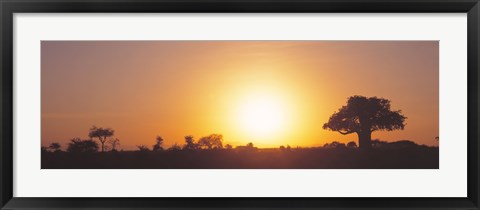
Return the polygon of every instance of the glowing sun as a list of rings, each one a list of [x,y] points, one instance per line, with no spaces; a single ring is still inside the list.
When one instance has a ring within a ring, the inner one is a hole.
[[[286,122],[286,116],[284,104],[279,100],[273,97],[263,96],[259,97],[246,98],[240,109],[238,118],[242,127],[243,127],[245,131],[253,137],[260,137],[260,138],[276,136],[285,126]]]

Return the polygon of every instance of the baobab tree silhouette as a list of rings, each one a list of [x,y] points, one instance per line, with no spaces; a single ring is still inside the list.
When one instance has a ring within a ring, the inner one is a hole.
[[[348,98],[347,105],[342,107],[329,118],[328,122],[323,125],[323,129],[336,131],[344,135],[353,133],[357,133],[359,140],[359,148],[366,149],[371,148],[371,136],[372,132],[382,130],[390,131],[400,129],[404,130],[405,124],[404,124],[406,117],[401,114],[401,110],[394,111],[390,110],[390,100],[382,98],[360,96],[356,95]]]

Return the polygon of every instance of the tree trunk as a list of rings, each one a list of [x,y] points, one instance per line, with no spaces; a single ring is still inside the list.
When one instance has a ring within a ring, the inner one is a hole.
[[[371,147],[371,131],[366,131],[368,132],[359,132],[357,133],[359,138],[359,148],[362,149],[370,149]]]
[[[102,148],[102,152],[106,151],[105,150],[105,146],[104,145],[106,141],[106,136],[103,140],[102,142],[101,140]]]

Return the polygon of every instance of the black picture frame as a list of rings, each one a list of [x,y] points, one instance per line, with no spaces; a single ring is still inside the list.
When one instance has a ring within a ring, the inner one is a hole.
[[[1,133],[0,156],[1,160],[0,169],[0,206],[4,209],[66,209],[70,208],[93,209],[206,209],[218,208],[223,209],[271,209],[275,208],[292,209],[370,209],[374,208],[417,209],[479,209],[479,149],[478,139],[480,130],[478,124],[479,114],[478,109],[479,79],[479,20],[480,6],[477,0],[319,0],[183,0],[58,0],[0,0],[1,14],[1,54],[0,58],[1,68],[1,116],[2,122]],[[13,133],[13,62],[13,13],[119,13],[200,13],[204,12],[221,13],[256,13],[260,12],[273,13],[325,13],[467,13],[468,41],[468,176],[467,197],[463,198],[279,198],[35,198],[13,197]]]

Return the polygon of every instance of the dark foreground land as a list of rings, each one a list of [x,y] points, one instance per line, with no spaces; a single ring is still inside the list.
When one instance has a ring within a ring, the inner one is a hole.
[[[139,151],[80,153],[56,152],[42,152],[41,169],[439,169],[439,152],[438,147],[415,146],[406,148],[374,148],[368,151],[348,148],[303,148],[281,149],[252,149],[248,150],[230,149],[206,150],[179,150],[157,151]]]

